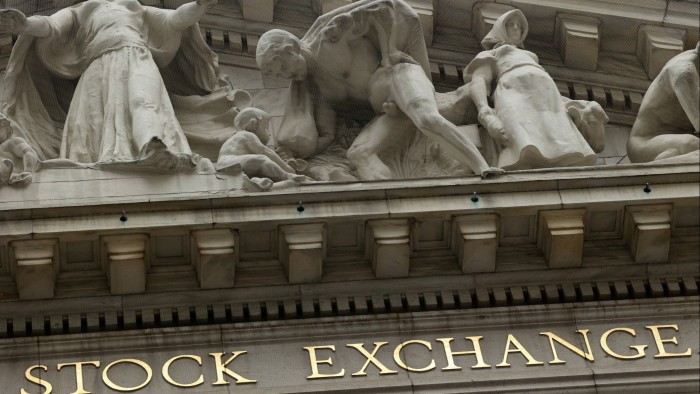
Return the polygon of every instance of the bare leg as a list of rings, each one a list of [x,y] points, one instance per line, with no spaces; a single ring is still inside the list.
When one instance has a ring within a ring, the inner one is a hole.
[[[688,134],[663,134],[647,140],[639,138],[631,137],[628,143],[628,152],[634,162],[648,162],[665,159],[686,154],[700,149],[700,139],[694,135]]]
[[[280,166],[275,163],[266,156],[262,155],[246,155],[241,162],[244,173],[251,177],[264,177],[276,182],[290,180],[298,182],[305,180],[305,176],[286,172]]]
[[[439,143],[441,147],[447,151],[449,155],[483,178],[493,174],[502,174],[503,170],[496,168],[490,168],[474,144],[461,134],[456,126],[440,115],[435,98],[433,85],[427,78],[420,66],[413,64],[402,63],[392,67],[392,83],[391,87],[392,97],[399,107],[414,123],[423,134]]]
[[[398,131],[413,127],[412,122],[407,118],[403,116],[397,117],[391,117],[387,115],[380,115],[371,121],[362,131],[355,140],[347,152],[347,157],[357,169],[362,180],[378,180],[391,178],[391,171],[382,161],[378,155],[385,148],[394,141]]]

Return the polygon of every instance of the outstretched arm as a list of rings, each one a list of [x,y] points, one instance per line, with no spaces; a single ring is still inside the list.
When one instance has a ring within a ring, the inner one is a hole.
[[[27,34],[36,37],[47,37],[51,31],[50,26],[45,17],[35,16],[27,18],[21,11],[14,9],[0,10],[0,33],[23,34]]]
[[[218,0],[198,0],[194,2],[183,4],[171,13],[169,19],[171,27],[176,30],[184,30],[198,22],[202,16],[206,13],[206,11],[216,5]]]

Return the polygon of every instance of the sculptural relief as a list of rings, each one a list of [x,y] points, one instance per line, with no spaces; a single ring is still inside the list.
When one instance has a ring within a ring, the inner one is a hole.
[[[603,125],[609,120],[598,103],[574,102],[561,96],[554,82],[547,72],[539,65],[537,55],[522,48],[528,29],[527,20],[520,10],[515,9],[500,16],[482,42],[484,49],[464,70],[464,79],[470,86],[471,97],[477,107],[479,121],[498,144],[498,166],[508,170],[587,165],[593,165],[596,161],[595,153],[603,150],[605,141]],[[489,106],[488,97],[492,98],[495,107]]]
[[[664,160],[680,161],[685,160],[698,161],[700,145],[698,136],[692,134],[700,132],[700,62],[699,57],[700,43],[692,50],[686,51],[669,60],[652,83],[643,99],[627,145],[628,156],[632,162],[648,162]]]
[[[278,135],[278,143],[296,157],[307,158],[324,151],[337,137],[337,113],[347,108],[371,110],[375,116],[362,130],[347,151],[347,156],[362,180],[390,179],[391,171],[378,155],[394,142],[398,131],[416,128],[427,137],[440,143],[440,147],[460,163],[483,177],[503,172],[488,165],[474,144],[460,132],[458,128],[440,114],[434,92],[434,88],[428,77],[429,69],[426,47],[417,14],[411,7],[401,0],[363,0],[337,9],[318,18],[301,40],[282,30],[270,30],[259,39],[257,50],[257,61],[263,73],[292,80],[288,105]]]
[[[14,135],[12,123],[4,114],[0,113],[0,185],[4,184],[15,185],[25,185],[31,182],[33,172],[38,169],[39,161],[37,155],[25,140]]]
[[[237,101],[250,101],[244,92],[234,91],[218,70],[217,57],[205,44],[196,23],[217,0],[198,0],[172,10],[143,6],[136,0],[90,0],[61,10],[50,16],[25,16],[17,10],[4,10],[0,18],[0,31],[20,34],[7,67],[3,111],[18,124],[18,133],[47,165],[68,166],[72,164],[102,168],[135,164],[150,170],[170,171],[195,167],[200,158],[192,152],[188,139],[199,139],[219,147],[233,132],[233,119],[238,112]],[[206,130],[196,128],[205,124]]]
[[[296,185],[307,179],[304,175],[297,175],[294,170],[276,153],[266,145],[269,140],[269,128],[270,116],[263,111],[256,108],[245,108],[235,117],[235,126],[237,130],[222,146],[218,156],[218,160],[215,166],[216,170],[223,173],[238,173],[243,172],[251,181],[259,186],[261,190],[269,190],[274,186],[280,188]]]

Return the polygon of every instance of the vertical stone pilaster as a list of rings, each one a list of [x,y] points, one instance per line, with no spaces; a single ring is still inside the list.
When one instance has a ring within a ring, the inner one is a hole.
[[[58,240],[54,239],[38,239],[32,240],[13,241],[11,244],[12,256],[15,263],[15,278],[18,292],[20,300],[31,300],[51,298],[54,297],[56,273],[55,268],[56,264]]]
[[[543,211],[539,212],[537,243],[539,248],[543,251],[546,260],[550,268],[565,268],[580,267],[582,262],[583,247],[584,239],[584,223],[585,209],[565,209],[563,210]]]
[[[660,263],[667,262],[669,253],[671,232],[671,214],[672,206],[669,204],[660,204],[658,205],[630,206],[625,208],[624,228],[623,237],[627,243],[634,261],[638,263]]]
[[[599,27],[601,22],[596,18],[587,17],[576,15],[569,15],[563,14],[557,16],[555,41],[559,49],[564,64],[568,67],[582,70],[593,71],[597,69],[600,38]]]
[[[238,249],[236,246],[234,235],[229,229],[211,229],[207,230],[196,230],[191,233],[192,256],[192,263],[198,276],[198,280],[202,289],[228,288],[234,287],[235,271],[239,256]]]
[[[322,277],[322,265],[325,254],[325,224],[321,223],[315,224],[287,225],[280,227],[279,245],[280,249],[279,252],[280,260],[286,269],[290,283],[304,283],[319,282]]]
[[[686,34],[685,30],[677,29],[666,27],[648,25],[644,25],[640,27],[637,43],[637,56],[642,64],[650,79],[656,78],[663,67],[670,59],[684,51],[684,43]]]
[[[376,278],[390,278],[407,277],[409,273],[410,250],[409,223],[408,219],[387,219],[368,222],[367,239],[366,248],[368,257],[371,262]]]
[[[144,234],[129,234],[127,235],[119,235],[103,236],[102,241],[104,248],[105,266],[108,278],[111,294],[133,294],[145,292],[146,282],[146,261],[148,236]]]
[[[458,264],[464,273],[494,272],[496,267],[496,255],[498,244],[498,216],[495,214],[479,214],[475,215],[458,216],[453,219],[453,237],[452,248],[457,258]]]

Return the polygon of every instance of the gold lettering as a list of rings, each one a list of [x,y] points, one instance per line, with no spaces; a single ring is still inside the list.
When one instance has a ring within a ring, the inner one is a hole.
[[[609,347],[608,342],[608,338],[612,333],[619,332],[624,332],[628,333],[634,337],[636,337],[636,333],[635,330],[628,328],[614,328],[609,330],[602,335],[600,341],[601,346],[604,351],[611,356],[620,359],[634,359],[643,358],[645,355],[644,349],[648,346],[646,345],[638,345],[630,346],[630,348],[637,350],[637,354],[632,356],[621,355],[615,352]]]
[[[590,345],[588,336],[589,330],[578,330],[575,331],[583,335],[584,340],[587,351],[585,352],[579,349],[569,342],[563,339],[551,332],[541,332],[540,335],[548,336],[554,360],[548,362],[551,364],[565,364],[564,360],[559,359],[554,343],[555,341],[587,360],[593,362],[594,358]]]
[[[317,379],[328,378],[343,377],[345,372],[344,368],[339,372],[335,374],[323,374],[319,373],[318,366],[320,364],[324,364],[333,365],[332,360],[330,357],[324,360],[317,360],[316,349],[328,349],[335,353],[335,345],[327,345],[325,346],[313,346],[305,347],[303,348],[309,352],[310,365],[312,370],[312,374],[306,377],[309,379]]]
[[[677,324],[667,325],[646,326],[652,333],[658,349],[658,354],[653,357],[656,358],[679,357],[690,357],[692,353],[689,347],[686,352],[682,353],[671,353],[667,352],[664,346],[664,343],[672,343],[678,345],[677,337],[672,337],[669,339],[662,339],[660,334],[659,329],[673,329],[678,332],[679,330]]]
[[[370,362],[380,369],[380,375],[392,374],[396,374],[399,372],[389,369],[377,359],[375,356],[380,347],[387,344],[389,342],[375,342],[374,345],[375,345],[374,349],[371,354],[366,351],[362,343],[354,344],[348,344],[345,346],[358,350],[367,360],[361,369],[357,372],[352,374],[352,376],[366,376],[367,374],[365,371],[368,366],[369,366]]]
[[[256,380],[247,379],[225,367],[235,360],[239,355],[246,354],[248,351],[238,351],[236,352],[232,352],[232,356],[226,361],[222,363],[222,357],[225,353],[209,353],[210,356],[214,357],[216,365],[217,381],[213,385],[227,385],[230,383],[225,380],[223,375],[224,373],[236,380],[235,384],[256,383]]]
[[[106,367],[103,371],[102,375],[102,379],[105,384],[106,385],[114,390],[124,392],[136,391],[146,386],[151,381],[152,375],[152,370],[149,365],[144,362],[140,360],[134,359],[122,359],[113,362]],[[137,365],[144,369],[147,375],[147,376],[144,382],[138,386],[128,388],[120,386],[111,381],[108,375],[109,368],[121,363],[129,363]]]
[[[42,386],[46,390],[41,394],[49,394],[52,392],[53,388],[51,384],[45,381],[40,378],[36,377],[31,374],[31,371],[38,368],[44,370],[45,372],[48,371],[48,367],[43,365],[33,365],[28,368],[25,372],[25,376],[28,381],[36,384]],[[20,394],[29,394],[28,392],[21,388]]]
[[[545,363],[535,360],[531,355],[519,342],[512,334],[509,333],[502,363],[495,366],[498,367],[510,367],[510,365],[507,361],[509,354],[517,352],[521,353],[528,361],[526,364],[527,366],[538,365],[542,365]],[[515,349],[511,349],[511,344],[515,345]]]
[[[192,383],[188,384],[179,383],[174,381],[170,375],[169,369],[172,363],[180,359],[186,359],[184,358],[195,360],[201,367],[202,363],[201,357],[193,355],[180,355],[170,359],[163,365],[162,370],[162,374],[165,380],[172,385],[179,387],[194,387],[199,385],[204,382],[204,378],[201,373],[197,380]]]
[[[486,368],[490,368],[491,366],[485,363],[482,354],[479,341],[484,337],[480,336],[476,336],[474,337],[464,337],[471,341],[475,350],[471,351],[456,352],[452,351],[451,344],[454,338],[438,338],[435,340],[442,342],[445,349],[445,354],[448,362],[448,366],[442,369],[444,371],[459,370],[463,369],[455,364],[453,356],[458,355],[475,355],[478,364],[472,366],[471,369]]]
[[[430,342],[419,340],[410,340],[400,344],[395,348],[394,353],[394,362],[402,368],[409,371],[416,372],[426,372],[435,369],[436,365],[434,360],[432,358],[429,365],[423,368],[415,368],[409,367],[406,363],[401,360],[401,350],[405,347],[411,344],[419,344],[425,346],[428,350],[432,351],[432,346]]]
[[[76,390],[70,394],[90,394],[91,392],[84,390],[83,375],[82,365],[92,365],[99,369],[101,363],[98,361],[89,361],[87,362],[64,363],[56,365],[59,372],[62,367],[69,366],[75,366],[76,374]]]

